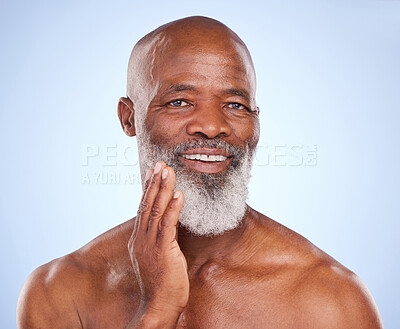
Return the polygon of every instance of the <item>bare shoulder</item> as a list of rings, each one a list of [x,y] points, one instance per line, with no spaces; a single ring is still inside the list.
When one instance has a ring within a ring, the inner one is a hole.
[[[366,286],[359,277],[335,261],[326,261],[322,260],[319,264],[317,263],[308,270],[304,272],[303,277],[298,284],[296,291],[301,312],[300,319],[303,323],[313,324],[317,327],[330,328],[350,328],[354,329],[383,328],[382,320],[381,320],[377,306],[371,294]],[[307,313],[307,317],[303,316]]]
[[[73,255],[69,255],[53,261],[38,268],[28,277],[23,287],[19,297],[17,311],[17,324],[18,328],[46,328],[68,326],[74,328],[81,328],[79,312],[76,306],[79,291],[83,283],[85,276],[79,264],[75,260]]]
[[[271,256],[263,259],[273,259],[285,280],[290,282],[290,303],[295,306],[296,322],[299,328],[349,328],[353,329],[384,328],[376,304],[371,294],[366,286],[358,276],[321,250],[305,238],[284,226],[261,214],[257,213],[256,225],[260,232],[265,232],[265,240],[263,253]]]
[[[17,322],[18,328],[59,328],[63,327],[76,328],[82,328],[82,312],[84,312],[84,305],[89,305],[97,299],[108,283],[107,279],[115,267],[122,268],[130,260],[125,257],[129,254],[122,252],[128,248],[124,246],[125,239],[129,239],[123,230],[129,224],[125,223],[117,227],[98,237],[82,248],[70,254],[52,261],[34,270],[24,284],[19,297],[17,309]]]

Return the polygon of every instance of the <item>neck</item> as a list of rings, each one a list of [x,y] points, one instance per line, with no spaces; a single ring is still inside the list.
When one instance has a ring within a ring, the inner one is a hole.
[[[178,242],[181,249],[187,260],[188,268],[195,266],[200,266],[206,262],[224,260],[234,251],[236,252],[242,248],[243,248],[244,236],[249,226],[251,209],[248,206],[241,224],[236,228],[220,235],[209,237],[211,236],[194,236],[182,226],[179,227],[178,232]]]

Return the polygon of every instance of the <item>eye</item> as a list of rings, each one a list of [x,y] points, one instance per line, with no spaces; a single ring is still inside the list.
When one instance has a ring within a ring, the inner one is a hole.
[[[247,110],[249,109],[245,106],[239,103],[231,103],[227,104],[227,107],[235,110]]]
[[[167,106],[174,107],[182,107],[190,105],[185,101],[181,99],[177,99],[177,100],[172,101],[168,103],[167,102]]]

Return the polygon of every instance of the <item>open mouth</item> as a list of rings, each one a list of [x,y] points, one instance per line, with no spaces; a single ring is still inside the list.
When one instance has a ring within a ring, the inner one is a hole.
[[[212,174],[221,172],[227,169],[230,164],[232,160],[232,155],[227,152],[223,150],[217,149],[199,148],[191,149],[179,154],[179,160],[186,166],[190,169],[197,172]]]
[[[190,155],[186,154],[182,154],[181,156],[186,159],[193,160],[198,160],[208,162],[218,162],[225,161],[228,157],[221,155],[215,155],[197,154],[192,154]]]

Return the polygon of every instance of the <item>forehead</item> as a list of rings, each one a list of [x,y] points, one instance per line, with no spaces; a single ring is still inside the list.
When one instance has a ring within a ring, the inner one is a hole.
[[[255,87],[255,76],[252,62],[247,50],[242,44],[228,36],[206,36],[189,37],[189,36],[178,38],[165,38],[160,42],[154,46],[152,53],[148,58],[151,62],[150,67],[150,81],[158,85],[173,83],[177,80],[186,80],[200,84],[209,84],[222,83],[227,87],[233,87],[239,84],[243,87],[250,89],[251,93]]]

